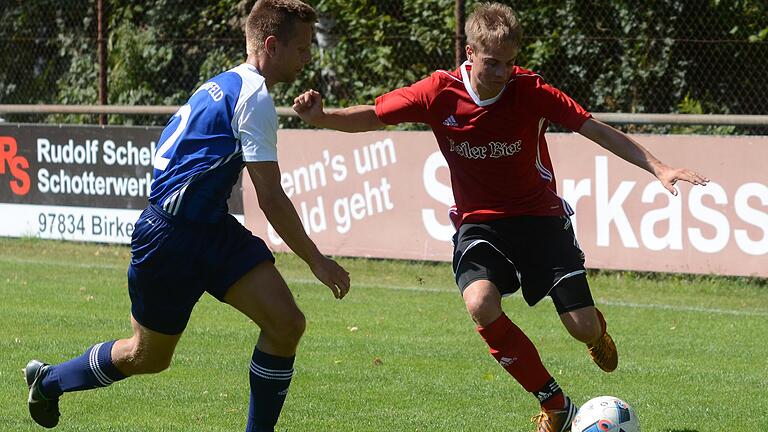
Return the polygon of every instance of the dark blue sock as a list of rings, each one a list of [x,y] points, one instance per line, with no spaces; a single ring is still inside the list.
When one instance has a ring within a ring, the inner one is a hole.
[[[280,357],[264,353],[255,347],[250,366],[250,384],[251,388],[249,414],[246,432],[273,432],[285,400],[294,371],[293,366],[295,357]]]
[[[84,390],[100,387],[105,387],[126,377],[112,364],[111,351],[114,341],[95,344],[81,356],[57,365],[51,366],[48,373],[41,382],[41,390],[44,396],[50,398],[57,398],[65,392]]]

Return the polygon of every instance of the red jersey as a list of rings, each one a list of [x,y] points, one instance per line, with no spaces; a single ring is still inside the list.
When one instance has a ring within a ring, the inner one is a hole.
[[[541,76],[517,66],[503,90],[493,99],[481,100],[471,87],[468,73],[471,63],[465,63],[453,72],[439,70],[410,86],[394,90],[377,98],[375,108],[377,117],[385,124],[408,122],[424,123],[430,126],[450,169],[453,192],[458,214],[458,225],[464,222],[478,222],[518,215],[560,216],[573,214],[571,207],[557,195],[555,178],[545,138],[545,133],[549,120],[576,132],[591,115],[566,94],[544,82]]]

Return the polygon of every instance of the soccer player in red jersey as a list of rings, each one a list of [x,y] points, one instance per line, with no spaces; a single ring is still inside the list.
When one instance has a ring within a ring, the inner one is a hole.
[[[549,294],[565,327],[573,337],[584,343],[596,364],[607,373],[617,368],[618,355],[602,314],[594,305],[586,276],[583,253],[578,246],[569,217],[574,211],[557,195],[554,172],[547,148],[545,132],[550,121],[577,132],[629,162],[655,175],[673,195],[675,182],[683,180],[700,186],[709,180],[692,170],[672,168],[662,163],[631,138],[594,118],[569,96],[544,82],[541,76],[515,65],[523,33],[512,9],[497,3],[480,4],[466,22],[468,60],[455,71],[436,71],[427,78],[376,98],[375,105],[362,105],[325,113],[320,93],[310,89],[294,100],[294,110],[310,125],[350,132],[368,131],[405,122],[417,122],[429,125],[449,166],[455,205],[451,215],[455,225],[453,269],[468,311],[495,359],[541,403],[541,413],[533,418],[538,432],[560,432],[568,430],[577,409],[545,368],[533,343],[502,311],[501,296],[522,289],[523,298],[531,306]]]

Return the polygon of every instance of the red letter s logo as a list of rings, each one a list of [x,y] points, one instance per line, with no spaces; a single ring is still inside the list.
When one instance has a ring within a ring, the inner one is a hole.
[[[30,167],[27,159],[22,156],[17,155],[18,146],[16,140],[12,137],[0,137],[0,174],[6,174],[6,165],[8,165],[10,172],[14,179],[9,182],[12,192],[17,195],[26,195],[29,191],[31,183],[29,175],[26,170]]]

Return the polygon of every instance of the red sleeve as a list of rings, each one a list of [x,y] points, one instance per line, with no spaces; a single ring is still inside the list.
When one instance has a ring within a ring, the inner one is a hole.
[[[410,86],[397,89],[376,98],[375,105],[375,112],[380,121],[386,124],[392,125],[407,122],[411,122],[428,123],[428,115],[427,111],[434,96],[437,85],[437,78],[434,74],[415,83]]]
[[[531,99],[538,109],[542,116],[553,122],[576,132],[580,130],[584,122],[593,116],[583,108],[583,107],[566,94],[558,89],[544,82],[541,78],[537,77],[536,82]]]

